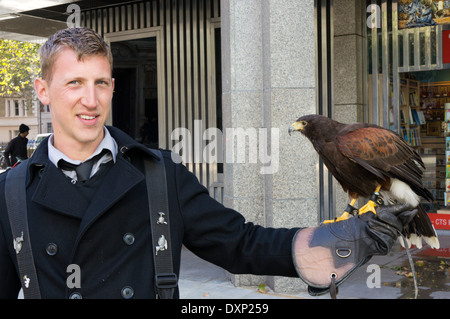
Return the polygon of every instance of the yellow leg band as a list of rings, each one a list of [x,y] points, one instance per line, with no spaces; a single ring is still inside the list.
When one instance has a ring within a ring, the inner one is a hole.
[[[322,223],[327,224],[337,222],[345,220],[349,218],[350,213],[346,211],[344,211],[344,213],[339,217],[332,220],[326,220]],[[350,206],[354,206],[356,199],[352,199]]]
[[[376,207],[378,206],[373,200],[369,200],[367,204],[362,207],[359,211],[359,215],[369,212],[374,212],[372,213],[376,214]],[[376,195],[380,195],[378,194],[381,188],[381,185],[378,185],[374,193]]]

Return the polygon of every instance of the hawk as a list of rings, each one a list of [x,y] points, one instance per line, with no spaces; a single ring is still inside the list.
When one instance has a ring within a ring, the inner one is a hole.
[[[405,228],[403,232],[409,247],[413,244],[420,248],[422,247],[422,239],[433,248],[439,249],[439,241],[435,230],[426,212],[420,204],[421,197],[429,201],[434,201],[433,194],[423,186],[422,178],[425,167],[420,155],[395,132],[373,124],[363,123],[344,124],[320,115],[307,115],[299,118],[289,127],[289,133],[298,131],[308,138],[330,172],[349,195],[352,209],[357,197],[371,198],[367,204],[359,209],[357,213],[361,214],[371,211],[375,213],[376,199],[386,200],[388,204],[401,203],[406,204],[411,208],[418,208],[418,212],[414,218]],[[347,209],[342,216],[332,221],[324,222],[333,222],[347,219],[351,209]]]

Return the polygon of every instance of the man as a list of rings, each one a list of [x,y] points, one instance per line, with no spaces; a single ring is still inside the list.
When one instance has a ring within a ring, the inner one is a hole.
[[[9,142],[5,150],[5,159],[8,167],[10,167],[16,164],[18,160],[22,161],[28,158],[27,151],[27,145],[28,141],[27,137],[29,133],[30,128],[24,124],[19,125],[19,134]]]
[[[40,290],[42,298],[156,298],[152,241],[144,166],[145,161],[163,161],[166,170],[170,218],[170,243],[162,242],[155,251],[160,253],[170,244],[175,275],[179,273],[181,249],[183,244],[197,255],[234,273],[245,273],[289,276],[294,277],[304,268],[310,249],[303,231],[310,231],[309,238],[315,238],[314,246],[327,251],[334,239],[329,227],[298,229],[271,229],[247,223],[241,215],[213,200],[206,190],[184,166],[173,162],[169,152],[163,150],[162,157],[115,128],[105,126],[111,107],[111,102],[115,83],[112,77],[112,56],[108,45],[94,31],[84,28],[72,28],[58,32],[45,43],[41,50],[42,78],[35,80],[35,90],[42,104],[50,106],[54,133],[47,141],[41,143],[31,158],[23,164],[28,166],[27,187],[28,222]],[[395,217],[410,213],[398,208],[381,211],[376,217],[356,218],[334,224],[343,234],[352,229],[346,236],[358,262],[367,260],[371,255],[387,253],[396,238],[396,228],[401,227],[401,218]],[[5,177],[4,173],[0,178],[0,298],[15,298],[22,285],[17,272],[17,262],[4,199]],[[87,162],[98,155],[88,178],[83,180],[66,165]],[[81,285],[67,285],[68,265],[77,265],[81,273]],[[306,273],[301,277],[314,286],[315,280]],[[150,176],[149,183],[159,183]]]

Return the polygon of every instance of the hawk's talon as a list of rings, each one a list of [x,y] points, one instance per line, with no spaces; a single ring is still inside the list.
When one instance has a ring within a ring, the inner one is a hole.
[[[359,214],[360,215],[361,215],[365,213],[372,212],[375,214],[376,214],[376,207],[378,206],[374,201],[370,200],[369,201],[369,202],[361,208],[360,207]]]
[[[350,205],[349,203],[343,214],[339,217],[337,217],[331,220],[327,220],[323,221],[323,224],[327,224],[341,221],[346,220],[358,213],[358,209],[352,206],[357,201],[353,199]]]
[[[336,217],[335,219],[331,220],[325,220],[323,223],[325,224],[337,222],[342,221],[348,219],[350,214],[348,212],[344,212],[340,217]]]
[[[376,207],[377,207],[384,204],[384,201],[382,197],[378,192],[379,191],[379,187],[378,187],[376,192],[373,193],[370,199],[367,204],[362,207],[359,211],[359,215],[369,212],[374,212],[372,213],[376,214]]]
[[[339,217],[337,217],[332,220],[325,220],[323,223],[325,224],[337,222],[343,221],[348,219],[354,216],[358,211],[358,210],[353,207],[349,205],[349,207],[347,207],[347,210]],[[352,210],[348,209],[350,207],[352,207]],[[347,211],[348,210],[350,211]]]
[[[381,205],[384,203],[383,199],[379,193],[380,189],[381,189],[381,185],[378,185],[375,191],[370,198],[370,199],[367,204],[362,207],[359,211],[359,215],[361,215],[368,212],[372,212],[376,215],[376,207]]]

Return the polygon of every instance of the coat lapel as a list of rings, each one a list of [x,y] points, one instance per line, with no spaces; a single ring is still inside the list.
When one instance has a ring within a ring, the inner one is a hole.
[[[59,213],[81,219],[83,212],[88,208],[88,203],[82,195],[74,191],[69,179],[53,164],[48,160],[48,149],[47,145],[48,139],[47,137],[38,147],[31,158],[27,160],[29,163],[29,172],[27,182],[27,188],[32,187],[38,174],[40,176],[38,183],[32,197],[33,202]]]
[[[128,161],[121,156],[118,156],[115,165],[113,165],[106,175],[101,185],[84,214],[80,227],[78,237],[80,237],[89,226],[109,208],[111,207],[125,195],[130,190],[144,179],[144,175]]]
[[[36,190],[31,200],[36,203],[52,210],[72,217],[81,218],[88,206],[88,202],[86,200],[79,192],[75,190],[69,179],[57,168],[49,162],[45,167],[41,174],[41,177]]]

